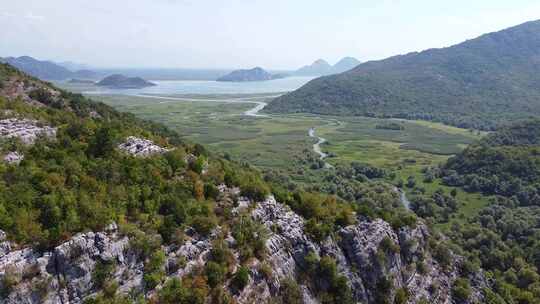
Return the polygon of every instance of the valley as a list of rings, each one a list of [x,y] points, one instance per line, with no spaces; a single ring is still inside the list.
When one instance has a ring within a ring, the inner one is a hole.
[[[484,3],[384,1],[376,5],[355,1],[227,1],[66,1],[54,4],[23,0],[7,3],[0,13],[5,43],[0,50],[0,304],[540,304],[540,20],[525,14],[538,12],[537,5],[499,1]]]
[[[453,188],[442,185],[438,180],[428,183],[423,181],[423,169],[444,163],[450,156],[460,152],[468,145],[485,135],[485,132],[473,131],[431,122],[373,118],[357,116],[338,116],[307,114],[269,114],[264,111],[265,104],[283,93],[223,94],[163,94],[134,93],[110,95],[107,91],[104,95],[86,91],[88,95],[121,111],[133,113],[141,118],[162,123],[176,131],[187,140],[204,144],[212,150],[232,159],[254,165],[263,171],[288,177],[293,184],[303,187],[319,187],[336,166],[348,166],[356,162],[395,172],[395,177],[386,180],[396,185],[406,183],[409,177],[414,178],[419,187],[426,189],[427,193],[434,193],[438,188],[450,192]],[[456,213],[455,220],[463,223],[488,203],[488,199],[479,195],[460,191],[458,195],[462,208]],[[379,126],[394,122],[401,124],[402,130],[382,130]],[[451,227],[448,223],[439,226],[443,228]],[[72,85],[71,89],[84,91]],[[404,193],[413,190],[404,188]],[[317,130],[314,135],[311,130]],[[319,157],[325,155],[324,160]]]

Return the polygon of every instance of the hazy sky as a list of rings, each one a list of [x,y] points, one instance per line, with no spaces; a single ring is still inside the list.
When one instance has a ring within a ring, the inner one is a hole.
[[[0,56],[12,56],[29,55],[37,58],[61,61],[69,60],[98,66],[133,67],[244,68],[258,66],[274,69],[293,69],[322,57],[333,63],[343,56],[353,56],[365,61],[428,48],[448,46],[484,33],[498,30],[530,20],[540,19],[540,2],[536,0],[293,0],[1,0],[0,11]]]

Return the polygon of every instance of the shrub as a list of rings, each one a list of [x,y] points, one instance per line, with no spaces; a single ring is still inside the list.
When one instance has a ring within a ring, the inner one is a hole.
[[[215,262],[211,261],[206,264],[205,271],[205,273],[207,277],[208,283],[210,287],[214,288],[220,283],[224,280],[226,273],[226,268],[223,266]]]
[[[100,289],[104,287],[111,277],[113,273],[115,268],[115,264],[101,261],[100,261],[98,262],[97,262],[95,267],[92,273],[92,280],[95,288]]]
[[[231,286],[235,289],[239,291],[243,290],[244,287],[248,284],[249,280],[249,270],[246,266],[241,266],[234,275],[231,282]]]
[[[208,216],[204,216],[200,215],[194,217],[191,224],[196,231],[201,234],[205,236],[209,235],[212,230],[217,224],[214,218]]]
[[[302,292],[297,282],[288,278],[281,281],[280,286],[279,293],[282,304],[300,304],[304,303],[303,298]]]
[[[1,279],[1,287],[0,294],[2,298],[6,298],[11,292],[13,289],[21,280],[20,274],[17,274],[17,272],[14,268],[8,267],[5,271],[4,275]]]
[[[470,288],[468,280],[463,278],[458,278],[454,283],[452,289],[452,294],[455,299],[458,303],[466,303],[469,298],[471,294],[471,288]]]
[[[394,300],[394,304],[403,304],[407,303],[409,296],[408,290],[405,288],[400,288],[398,289],[397,289]]]

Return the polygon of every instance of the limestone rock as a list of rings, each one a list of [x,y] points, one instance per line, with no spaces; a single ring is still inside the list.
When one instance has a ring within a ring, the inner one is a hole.
[[[268,228],[269,236],[266,242],[266,258],[264,262],[254,258],[244,264],[249,268],[250,278],[246,287],[241,291],[233,290],[227,280],[223,286],[233,297],[237,303],[267,302],[269,298],[279,295],[280,282],[286,278],[298,281],[305,266],[304,261],[307,254],[313,253],[319,256],[331,256],[336,262],[338,273],[346,278],[355,302],[371,304],[377,302],[377,284],[383,280],[390,281],[393,291],[383,295],[392,302],[396,288],[406,288],[410,295],[408,303],[417,303],[425,299],[430,303],[453,303],[451,288],[458,275],[457,269],[462,258],[454,255],[455,264],[444,269],[431,255],[428,248],[429,230],[421,222],[415,227],[405,227],[395,230],[386,222],[379,219],[371,221],[361,220],[356,224],[341,229],[336,234],[320,243],[315,242],[304,232],[304,219],[286,206],[277,202],[272,195],[262,202],[250,202],[251,217]],[[63,303],[78,304],[100,291],[94,284],[92,277],[98,263],[111,263],[115,266],[111,279],[119,284],[118,292],[123,295],[133,292],[140,292],[148,298],[153,297],[162,284],[152,291],[145,291],[143,282],[144,264],[130,244],[129,238],[120,234],[116,225],[111,223],[104,231],[81,233],[49,252],[41,253],[29,248],[19,249],[6,240],[6,234],[0,231],[0,283],[5,275],[15,275],[16,283],[8,297],[0,303]],[[239,267],[238,253],[235,248],[236,240],[225,230],[218,227],[208,236],[199,235],[194,229],[186,228],[184,243],[162,247],[165,257],[166,280],[175,277],[180,278],[206,265],[214,239],[223,236],[236,258],[232,265],[233,271]],[[482,290],[491,286],[480,271],[471,278],[472,294],[470,302],[483,302]],[[300,284],[304,303],[318,304],[317,290],[309,279]],[[426,271],[420,275],[414,266],[421,261],[425,264]],[[220,186],[220,193],[236,193],[235,189]],[[261,271],[263,262],[271,272]]]
[[[37,121],[26,119],[11,118],[0,120],[0,137],[9,138],[18,138],[25,144],[33,144],[39,136],[43,136],[48,138],[52,138],[56,137],[57,129],[52,127],[46,126],[39,126]]]
[[[170,150],[161,147],[153,143],[152,141],[131,136],[126,139],[126,141],[118,146],[119,149],[129,154],[139,157],[147,157],[152,155],[165,153]]]
[[[5,155],[3,159],[4,161],[5,162],[9,164],[18,164],[24,159],[24,155],[19,153],[15,151],[16,152],[10,152]]]

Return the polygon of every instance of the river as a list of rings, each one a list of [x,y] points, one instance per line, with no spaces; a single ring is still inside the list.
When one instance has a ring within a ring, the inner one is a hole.
[[[316,142],[313,146],[313,151],[319,155],[320,156],[320,160],[323,160],[328,157],[328,154],[322,151],[321,146],[321,144],[325,143],[327,140],[324,138],[316,136],[315,132],[315,128],[310,128],[308,132],[309,136],[318,139],[317,144]],[[327,162],[324,162],[325,169],[326,168],[333,168],[333,166]]]
[[[281,96],[281,94],[277,95],[267,96],[259,96],[241,98],[219,99],[198,98],[165,96],[145,94],[124,94],[122,95],[137,97],[155,99],[164,100],[158,103],[162,104],[169,103],[180,101],[209,102],[233,103],[254,104],[256,106],[244,112],[243,111],[243,115],[254,117],[267,117],[267,115],[262,114],[258,114],[268,103],[260,101],[256,101],[253,99],[264,99],[275,98]],[[88,91],[83,94],[92,95],[100,95],[104,94],[107,95],[107,93],[92,91]]]

